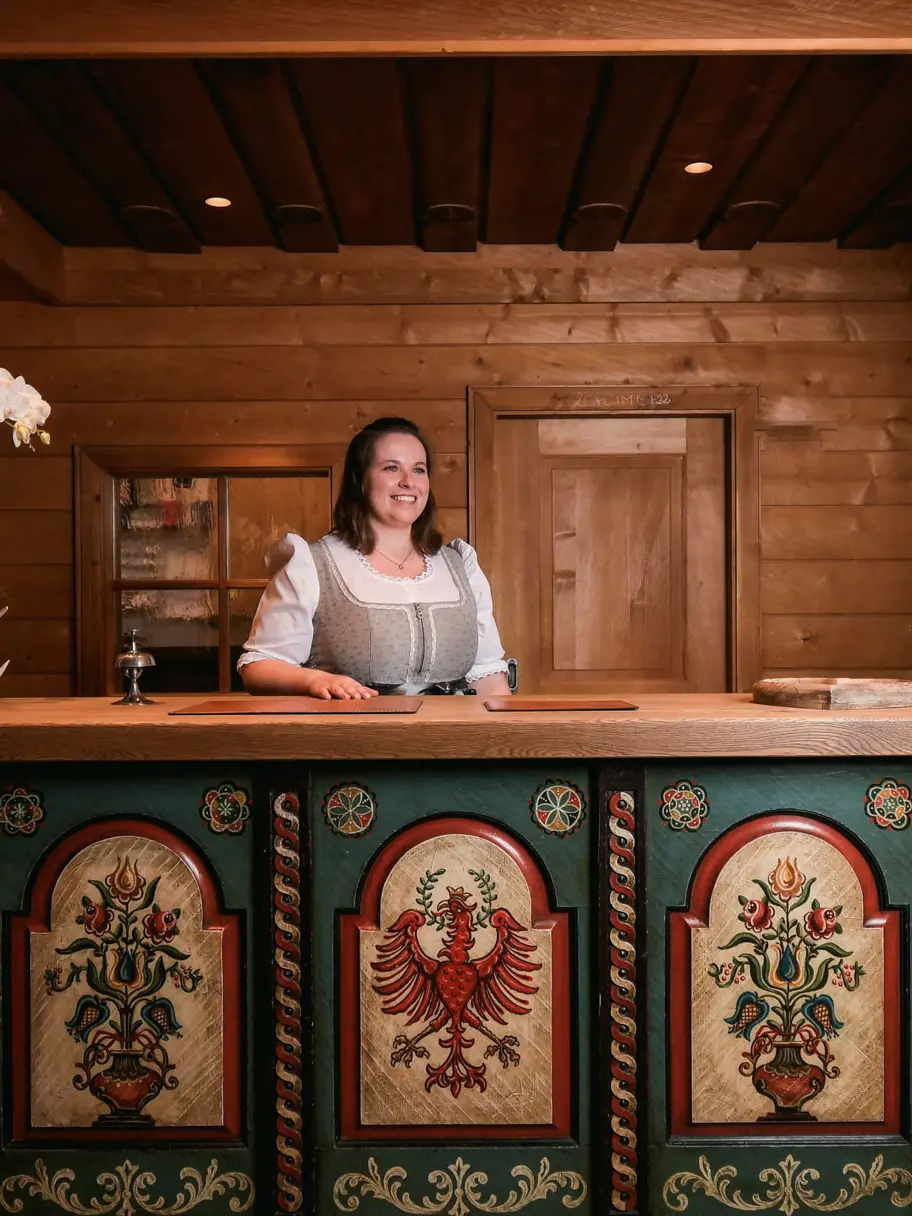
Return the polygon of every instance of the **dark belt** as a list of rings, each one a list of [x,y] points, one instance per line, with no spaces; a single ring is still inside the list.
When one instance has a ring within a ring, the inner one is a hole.
[[[372,685],[381,696],[402,695],[476,695],[476,691],[464,677],[456,680],[442,681],[434,684],[421,686],[405,684],[378,684]]]

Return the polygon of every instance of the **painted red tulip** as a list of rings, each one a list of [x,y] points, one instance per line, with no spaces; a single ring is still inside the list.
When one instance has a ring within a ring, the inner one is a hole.
[[[838,915],[836,908],[815,907],[804,916],[805,929],[810,936],[818,941],[831,937],[837,929]]]
[[[774,918],[774,911],[765,901],[752,899],[745,902],[743,914],[745,923],[748,928],[757,932],[761,932],[770,926]]]
[[[108,929],[113,918],[113,911],[100,904],[96,904],[89,901],[84,901],[81,922],[86,932],[94,936],[102,936]]]
[[[170,942],[177,933],[180,910],[164,911],[156,908],[143,918],[143,926],[146,936],[157,944]]]

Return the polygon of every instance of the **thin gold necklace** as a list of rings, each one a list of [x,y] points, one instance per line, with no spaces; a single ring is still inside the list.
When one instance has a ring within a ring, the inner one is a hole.
[[[406,556],[401,563],[385,554],[375,545],[374,547],[379,556],[383,557],[397,567],[400,571],[403,570],[406,563],[414,552],[414,546],[412,546]]]

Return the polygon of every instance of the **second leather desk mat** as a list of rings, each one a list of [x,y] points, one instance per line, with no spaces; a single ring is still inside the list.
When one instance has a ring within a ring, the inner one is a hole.
[[[623,711],[636,710],[638,706],[622,700],[601,698],[561,697],[530,697],[513,696],[487,698],[484,703],[488,710],[494,712],[507,712],[604,711]]]
[[[242,699],[204,701],[179,709],[170,711],[170,716],[302,714],[319,715],[360,714],[364,715],[387,714],[414,714],[422,707],[423,697],[398,696],[378,697],[367,700],[325,700],[317,698],[290,696],[265,696]]]

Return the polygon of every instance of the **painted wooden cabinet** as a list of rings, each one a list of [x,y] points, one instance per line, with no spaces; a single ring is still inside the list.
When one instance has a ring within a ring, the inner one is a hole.
[[[0,771],[0,884],[2,1005],[0,1211],[98,1216],[227,1212],[469,1216],[476,1212],[669,1213],[857,1211],[877,1216],[912,1202],[909,1027],[912,765],[905,759],[769,760],[371,762],[4,765]]]

